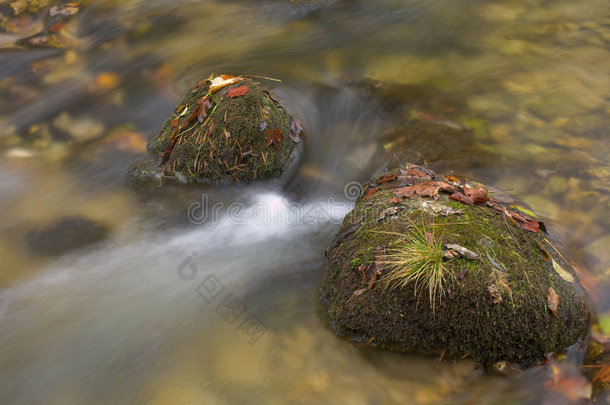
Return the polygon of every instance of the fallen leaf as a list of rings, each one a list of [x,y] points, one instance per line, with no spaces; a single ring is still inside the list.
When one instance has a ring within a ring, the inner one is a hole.
[[[552,260],[553,268],[554,268],[561,278],[570,283],[574,283],[574,277],[567,271],[558,263],[553,259]]]
[[[406,166],[407,173],[412,176],[422,178],[420,177],[429,176],[432,180],[435,176],[434,172],[429,169],[426,168],[418,165],[408,164]]]
[[[294,142],[297,143],[301,142],[301,136],[300,136],[303,130],[303,128],[300,122],[296,119],[292,118],[290,126],[290,130],[289,135],[290,139]]]
[[[173,128],[177,127],[179,123],[179,119],[178,118],[174,118],[171,123],[171,128]]]
[[[482,187],[478,189],[470,189],[465,184],[463,188],[464,192],[464,193],[467,197],[471,198],[474,203],[481,203],[489,201],[489,196],[488,192],[486,188]]]
[[[199,123],[203,123],[205,119],[208,115],[213,106],[209,96],[207,96],[198,100],[197,104],[199,105],[198,110],[198,115],[197,115]]]
[[[383,176],[376,180],[376,184],[381,184],[393,181],[394,180],[399,176],[395,175],[386,175],[388,176]]]
[[[459,215],[463,214],[463,209],[457,210],[449,206],[437,204],[437,203],[427,201],[423,203],[423,207],[427,210],[431,210],[436,214],[444,216],[455,215]]]
[[[267,132],[265,140],[265,145],[268,147],[272,145],[273,145],[274,149],[283,139],[283,135],[280,129],[271,129],[267,131]]]
[[[76,14],[79,10],[79,4],[73,2],[60,5],[56,5],[51,7],[48,14],[52,17],[59,15],[59,16],[66,17]]]
[[[380,221],[384,219],[385,217],[395,215],[399,212],[405,208],[403,207],[391,207],[387,208],[382,211],[376,221]]]
[[[492,303],[495,304],[502,302],[502,296],[498,288],[495,284],[492,284],[488,285],[488,291],[492,297]]]
[[[450,250],[444,254],[442,259],[449,260],[455,258],[457,253],[458,257],[464,257],[470,259],[480,259],[481,255],[470,250],[460,245],[456,244],[445,244],[444,247]]]
[[[13,10],[15,15],[17,15],[21,13],[26,10],[28,5],[28,1],[26,0],[18,0],[11,3],[10,2],[10,6]]]
[[[222,75],[217,77],[212,80],[209,89],[210,93],[214,93],[223,88],[227,86],[238,82],[244,79],[241,77],[237,77],[229,75]]]
[[[549,287],[548,290],[547,300],[547,304],[548,308],[555,317],[557,316],[557,312],[559,300],[559,297],[553,288],[554,287]]]
[[[368,189],[364,196],[362,200],[363,202],[365,201],[371,196],[379,190],[379,189],[375,187],[372,187]]]
[[[398,188],[395,192],[396,196],[406,197],[410,197],[414,194],[424,197],[435,197],[440,191],[453,192],[455,191],[455,188],[449,184],[443,181],[426,181],[409,186]]]
[[[457,192],[450,195],[449,198],[463,203],[471,206],[474,205],[474,200],[471,198],[460,192]]]
[[[64,27],[65,23],[64,21],[61,21],[57,23],[52,25],[49,27],[49,31],[55,33],[59,32]]]
[[[402,198],[400,197],[395,197],[397,196],[390,198],[389,201],[392,204],[398,204],[402,202]]]
[[[238,87],[230,88],[227,92],[227,97],[230,98],[235,98],[247,94],[249,90],[249,86],[240,86]]]
[[[435,242],[435,238],[433,234],[434,233],[429,232],[425,232],[425,237],[429,245],[433,245]]]

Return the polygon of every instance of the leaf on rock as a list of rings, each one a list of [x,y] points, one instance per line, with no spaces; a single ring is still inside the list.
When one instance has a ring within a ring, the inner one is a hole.
[[[240,86],[238,87],[230,88],[227,92],[227,97],[230,98],[235,98],[247,94],[249,90],[249,86]]]
[[[267,131],[267,132],[265,140],[265,145],[268,147],[272,145],[273,145],[274,149],[283,139],[283,135],[280,129],[271,129]]]
[[[197,117],[199,122],[202,123],[204,122],[213,106],[209,96],[207,96],[198,100],[197,104],[199,105],[198,109],[198,113]]]
[[[557,316],[557,312],[559,300],[559,297],[553,288],[554,287],[549,287],[548,290],[547,300],[547,304],[548,308],[555,317]]]
[[[377,219],[378,222],[382,220],[386,217],[395,215],[404,209],[404,207],[391,207],[387,208],[382,211]]]
[[[396,175],[386,175],[388,176],[383,176],[379,178],[376,182],[377,185],[393,181],[394,180],[399,176]]]
[[[464,257],[470,259],[476,260],[481,258],[481,255],[470,250],[460,245],[456,244],[445,244],[444,247],[450,250],[443,255],[443,259],[447,260],[451,260],[457,257]]]
[[[238,77],[233,76],[229,75],[222,75],[212,79],[209,89],[210,93],[214,93],[223,88],[227,86],[238,82],[244,79],[238,76]]]
[[[463,188],[464,192],[464,193],[467,197],[471,198],[474,203],[483,203],[489,201],[489,196],[488,192],[486,188],[482,187],[478,189],[470,189],[465,184]]]
[[[289,136],[292,141],[296,143],[302,142],[301,141],[301,136],[300,136],[303,130],[303,128],[301,124],[298,120],[293,118],[291,121],[290,128]]]
[[[397,196],[390,198],[389,201],[392,204],[398,204],[402,202],[402,198],[400,197],[395,197]]]
[[[455,191],[455,188],[449,184],[443,181],[426,181],[409,186],[398,188],[395,192],[395,196],[406,197],[410,197],[414,194],[424,197],[433,197],[437,196],[440,191],[453,192]]]
[[[474,200],[471,198],[460,192],[457,192],[450,195],[449,198],[463,203],[471,206],[474,205]]]
[[[570,283],[574,283],[574,277],[567,271],[558,263],[553,258],[552,260],[553,268],[554,268],[561,278]]]
[[[362,200],[363,202],[365,201],[371,196],[379,190],[379,188],[373,187],[372,187],[368,189],[364,196]]]
[[[427,176],[431,177],[429,178],[431,179],[435,177],[435,176],[434,172],[429,169],[426,168],[418,165],[408,164],[406,166],[407,173],[411,176],[421,178]]]

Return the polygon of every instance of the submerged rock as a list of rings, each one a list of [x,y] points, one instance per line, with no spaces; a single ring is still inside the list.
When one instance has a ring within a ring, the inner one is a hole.
[[[152,158],[135,164],[130,171],[131,178],[139,182],[157,176],[161,178],[172,178],[182,182],[222,183],[229,182],[245,182],[279,176],[295,165],[302,151],[301,133],[302,128],[299,122],[293,118],[271,93],[252,80],[239,77],[221,76],[211,80],[202,80],[190,91],[166,121],[161,131],[149,139],[147,149]]]
[[[395,350],[443,356],[449,358],[471,357],[482,362],[510,361],[527,365],[578,342],[587,334],[589,318],[588,310],[576,280],[566,269],[568,265],[543,235],[544,225],[524,212],[506,207],[481,185],[474,185],[452,175],[440,176],[423,167],[407,165],[407,170],[398,170],[385,174],[368,184],[352,212],[347,215],[331,248],[327,251],[328,265],[320,286],[321,297],[327,309],[330,327],[338,334],[356,343]]]
[[[51,256],[60,255],[76,249],[84,247],[100,241],[106,238],[109,232],[108,228],[103,225],[79,216],[67,216],[41,229],[32,231],[25,236],[25,242],[28,249],[33,255],[40,256]]]

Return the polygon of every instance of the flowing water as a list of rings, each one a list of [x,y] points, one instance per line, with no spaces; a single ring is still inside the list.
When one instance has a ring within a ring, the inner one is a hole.
[[[458,142],[474,143],[476,152],[445,146],[435,151],[433,166],[484,181],[514,195],[537,211],[578,268],[598,315],[610,311],[610,250],[608,129],[610,125],[610,10],[607,0],[567,1],[426,1],[418,0],[346,1],[172,1],[89,1],[59,32],[60,47],[22,47],[14,44],[41,29],[40,13],[15,19],[7,5],[1,5],[0,66],[0,396],[6,404],[152,403],[156,404],[411,403],[567,403],[580,397],[579,357],[556,364],[576,382],[566,395],[549,384],[541,368],[501,377],[482,372],[471,360],[453,361],[358,348],[335,337],[325,326],[316,306],[315,289],[325,265],[324,252],[354,200],[344,190],[351,181],[364,181],[382,165],[378,155],[388,145],[387,130],[415,116],[470,128]],[[269,76],[283,82],[262,79],[303,122],[307,135],[307,154],[295,178],[283,185],[257,184],[233,188],[171,187],[161,190],[135,190],[124,178],[128,167],[144,154],[145,139],[159,128],[185,91],[211,72]],[[27,243],[29,233],[67,216],[83,216],[109,229],[109,235],[99,243],[61,254],[40,254]]]

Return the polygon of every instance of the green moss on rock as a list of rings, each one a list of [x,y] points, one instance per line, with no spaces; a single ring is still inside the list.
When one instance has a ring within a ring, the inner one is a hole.
[[[210,94],[208,82],[202,81],[190,91],[166,121],[161,131],[149,139],[147,149],[158,167],[157,174],[164,178],[173,178],[183,182],[223,183],[228,182],[245,182],[279,176],[298,160],[303,145],[292,129],[293,119],[283,106],[267,91],[254,81],[244,79]],[[146,170],[142,171],[142,164],[138,163],[131,169],[130,176],[138,181],[149,172],[149,164],[145,165]],[[203,100],[208,100],[210,104],[206,114],[198,114],[198,109]],[[246,94],[228,93],[239,87],[246,88]]]
[[[524,230],[508,222],[503,215],[486,206],[458,203],[441,194],[436,199],[413,196],[396,205],[389,201],[394,195],[393,189],[381,189],[369,197],[359,200],[351,213],[346,216],[338,235],[360,223],[358,230],[336,241],[327,253],[328,266],[320,285],[321,298],[326,307],[330,327],[338,334],[356,343],[406,352],[414,352],[456,358],[468,356],[483,362],[508,361],[530,364],[579,341],[587,334],[589,318],[587,307],[578,288],[560,277],[553,267],[553,259],[567,268],[567,264],[547,246],[543,235]],[[377,246],[391,250],[406,235],[414,232],[415,228],[424,229],[445,244],[457,244],[482,255],[479,260],[459,258],[444,262],[450,275],[443,286],[444,294],[432,307],[427,291],[416,290],[412,283],[401,289],[385,288],[379,281],[369,290],[353,293],[368,286],[359,267],[374,260]],[[557,313],[553,314],[548,307],[548,291],[551,286],[560,298]],[[380,213],[391,207],[400,207],[399,213],[379,219]],[[460,208],[461,214],[441,215],[443,207]]]

